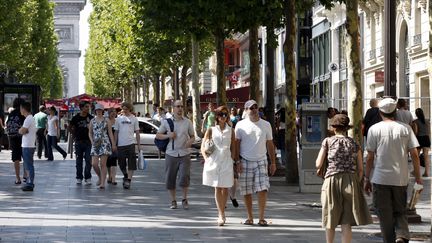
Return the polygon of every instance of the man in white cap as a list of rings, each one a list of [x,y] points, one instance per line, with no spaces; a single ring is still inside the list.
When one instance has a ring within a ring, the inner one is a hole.
[[[245,104],[246,119],[239,121],[235,128],[235,146],[236,144],[235,155],[236,161],[235,163],[237,172],[239,172],[240,195],[244,195],[244,200],[247,211],[248,218],[242,223],[246,225],[253,225],[252,202],[252,193],[256,193],[258,198],[259,216],[258,225],[263,226],[269,225],[264,218],[264,214],[267,198],[267,192],[270,186],[268,172],[267,152],[271,160],[270,169],[271,176],[275,173],[276,169],[275,158],[275,150],[273,142],[272,131],[270,123],[260,118],[258,112],[258,106],[255,100],[248,100]]]
[[[416,149],[419,145],[414,133],[410,126],[400,122],[395,121],[396,107],[396,101],[391,98],[386,98],[379,102],[378,107],[383,120],[370,127],[367,137],[367,143],[366,148],[368,152],[364,179],[365,183],[365,190],[368,195],[373,190],[373,201],[375,209],[380,221],[381,232],[383,236],[384,242],[395,242],[399,243],[408,242],[409,238],[409,231],[406,213],[407,191],[407,186],[409,181],[408,158],[408,151],[413,161],[415,179],[418,184],[422,184],[420,173],[418,153]]]

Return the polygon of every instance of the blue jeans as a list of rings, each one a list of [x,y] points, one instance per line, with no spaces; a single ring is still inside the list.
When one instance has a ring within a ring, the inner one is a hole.
[[[29,177],[27,179],[26,184],[32,186],[34,186],[34,179],[35,175],[34,168],[34,162],[33,155],[34,157],[35,148],[25,147],[23,147],[22,150],[22,154],[23,162],[25,170],[29,173]]]
[[[66,158],[67,154],[59,145],[58,147],[57,140],[57,136],[53,136],[47,135],[47,144],[48,144],[47,148],[48,160],[53,160],[53,148],[54,148],[59,152],[61,153],[64,158],[65,156]]]
[[[91,158],[90,154],[91,150],[91,145],[90,141],[86,142],[75,142],[76,163],[76,179],[80,179],[82,180],[83,178],[88,179],[92,178],[91,173],[91,167],[92,169],[91,162]],[[83,175],[83,159],[85,159],[85,164],[84,177]]]

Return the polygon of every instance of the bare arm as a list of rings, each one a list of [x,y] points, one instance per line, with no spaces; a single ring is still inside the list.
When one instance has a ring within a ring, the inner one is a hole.
[[[360,149],[357,153],[357,173],[360,180],[362,179],[363,175],[363,159],[362,152]]]
[[[418,184],[423,184],[420,173],[420,164],[418,152],[416,148],[411,148],[409,151],[409,152],[411,156],[414,169],[414,173],[415,179]]]
[[[270,170],[270,174],[273,175],[276,171],[277,167],[276,169],[275,153],[275,149],[274,145],[273,140],[268,140],[266,141],[267,151],[268,153],[271,161]]]
[[[114,151],[118,150],[117,149],[117,148],[114,135],[112,131],[112,123],[109,119],[107,123],[108,135],[109,136],[111,143],[113,152]]]
[[[19,129],[19,134],[23,135],[28,133],[28,131],[29,133],[28,128],[22,127]]]
[[[327,153],[326,154],[326,149],[322,147],[321,148],[317,157],[316,162],[316,167],[317,169],[321,167],[325,160],[326,155]]]
[[[236,160],[234,159],[238,158],[236,156],[236,149],[235,138],[234,131],[232,131],[231,136],[231,142],[230,147],[231,153],[231,157],[235,162]]]
[[[88,135],[91,142],[92,145],[93,143],[93,128],[92,123],[91,121],[88,125]]]
[[[364,189],[367,195],[370,195],[370,193],[372,190],[372,186],[370,180],[371,173],[374,163],[375,152],[368,151],[367,159],[366,163],[365,174],[364,172],[365,178],[364,176],[365,182]]]

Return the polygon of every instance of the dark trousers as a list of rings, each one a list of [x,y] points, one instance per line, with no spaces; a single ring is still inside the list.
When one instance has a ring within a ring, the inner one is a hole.
[[[45,134],[45,128],[38,128],[37,131],[36,135],[37,137],[37,154],[38,158],[41,158],[42,156],[42,150],[45,149],[45,153],[44,154],[46,158],[48,158],[47,147],[47,142],[44,132]]]
[[[76,179],[89,179],[92,177],[91,174],[91,169],[92,167],[91,162],[91,158],[90,154],[91,150],[91,145],[90,141],[86,142],[75,142],[76,163]],[[83,160],[85,160],[85,162],[84,177],[83,175]]]
[[[47,138],[47,148],[48,160],[53,160],[53,150],[51,149],[55,148],[58,152],[60,152],[64,158],[68,155],[67,154],[59,145],[58,147],[57,140],[57,136],[52,136],[48,135]]]
[[[376,212],[376,213],[379,218],[381,231],[383,236],[383,243],[394,243],[397,237],[401,237],[409,240],[409,231],[407,217],[406,213],[407,195],[407,186],[393,186],[387,185],[373,184],[373,202]]]

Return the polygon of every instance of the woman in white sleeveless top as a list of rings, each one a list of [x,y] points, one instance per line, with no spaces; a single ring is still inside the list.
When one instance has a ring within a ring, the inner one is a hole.
[[[229,117],[228,107],[222,106],[216,109],[216,126],[209,128],[206,132],[203,140],[203,144],[210,139],[213,140],[215,147],[214,151],[209,156],[205,150],[205,146],[201,146],[201,152],[205,160],[203,172],[203,185],[211,186],[215,188],[215,199],[219,215],[217,222],[218,226],[223,226],[225,222],[225,207],[229,193],[229,188],[231,188],[234,180],[233,163],[234,163],[233,156],[235,155],[234,150],[234,130],[228,125]]]

